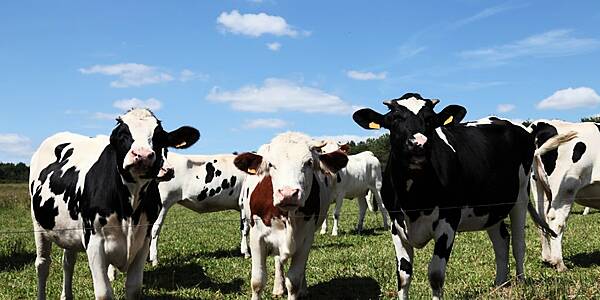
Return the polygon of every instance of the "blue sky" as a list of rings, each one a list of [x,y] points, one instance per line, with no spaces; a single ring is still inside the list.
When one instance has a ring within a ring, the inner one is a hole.
[[[449,1],[318,1],[240,0],[236,1],[97,1],[4,1],[0,3],[0,100],[2,104],[0,123],[0,161],[29,161],[29,157],[43,139],[57,132],[66,130],[87,135],[110,134],[115,116],[133,104],[152,107],[168,130],[183,125],[193,125],[201,131],[202,137],[187,153],[225,153],[255,149],[278,133],[289,130],[301,131],[314,136],[353,136],[360,138],[378,133],[364,131],[352,122],[351,114],[356,108],[368,106],[384,112],[383,100],[397,97],[407,92],[417,92],[426,97],[441,99],[438,110],[449,104],[461,104],[469,110],[466,119],[475,119],[492,114],[515,119],[558,118],[573,121],[600,113],[600,3],[596,1],[485,1],[471,0]]]

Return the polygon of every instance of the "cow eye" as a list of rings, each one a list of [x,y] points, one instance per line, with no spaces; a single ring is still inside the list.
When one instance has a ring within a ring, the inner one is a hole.
[[[276,168],[272,163],[268,163],[268,168],[270,169],[271,168],[276,169]]]

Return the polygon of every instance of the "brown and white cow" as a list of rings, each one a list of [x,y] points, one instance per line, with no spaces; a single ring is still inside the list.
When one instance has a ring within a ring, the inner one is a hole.
[[[252,299],[259,299],[266,283],[266,257],[270,254],[275,255],[275,274],[273,295],[283,295],[287,287],[288,299],[296,299],[306,291],[305,270],[310,248],[313,242],[315,232],[325,217],[329,205],[331,190],[335,173],[347,165],[348,160],[346,154],[339,150],[329,153],[320,153],[320,149],[325,143],[316,143],[308,136],[295,132],[287,132],[277,136],[268,144],[261,146],[257,153],[243,153],[236,158],[234,163],[240,169],[252,175],[247,177],[242,188],[243,206],[250,221],[250,230],[249,237],[252,256],[252,274],[251,279]],[[289,271],[284,275],[282,265],[291,259]]]

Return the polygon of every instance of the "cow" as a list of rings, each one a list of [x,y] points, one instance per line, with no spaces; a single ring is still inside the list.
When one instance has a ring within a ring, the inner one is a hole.
[[[295,299],[306,293],[306,285],[305,270],[310,248],[313,242],[315,232],[325,218],[331,197],[331,188],[334,183],[335,173],[346,166],[348,160],[346,154],[339,150],[329,153],[319,153],[324,143],[314,141],[305,134],[294,132],[287,132],[274,137],[271,142],[260,147],[257,153],[243,153],[237,156],[234,162],[239,169],[250,174],[243,183],[242,192],[243,206],[250,223],[249,241],[252,254],[252,264],[251,279],[252,299],[258,300],[266,284],[266,257],[270,254],[275,255],[275,273],[273,295],[278,296],[283,295],[287,287],[288,299]],[[291,260],[288,272],[284,277],[283,266],[289,260]]]
[[[389,226],[387,210],[383,207],[380,194],[382,175],[380,163],[371,151],[365,151],[357,154],[348,156],[348,164],[336,174],[336,184],[332,193],[332,198],[336,204],[333,216],[333,221],[332,236],[337,236],[340,213],[344,198],[352,199],[357,198],[359,209],[358,222],[356,227],[356,231],[361,234],[367,206],[372,206],[369,195],[375,199],[378,207],[382,214],[384,227],[387,230]],[[334,141],[327,141],[327,145],[321,149],[325,152],[331,152],[339,149],[347,153],[349,149],[348,145],[344,145],[338,146],[338,143]],[[327,233],[327,219],[326,217],[321,227],[320,235]],[[373,207],[369,208],[373,211]]]
[[[38,299],[45,299],[45,289],[51,260],[50,255],[53,242],[63,249],[63,280],[62,299],[72,299],[72,276],[78,252],[86,252],[93,281],[95,299],[113,299],[113,293],[107,274],[109,263],[126,273],[126,298],[131,299],[141,298],[144,264],[148,254],[151,226],[158,216],[161,206],[157,181],[172,179],[174,170],[165,162],[168,147],[186,148],[194,144],[201,134],[195,128],[184,126],[170,132],[164,130],[161,123],[149,109],[132,109],[118,118],[117,123],[110,136],[88,137],[68,132],[58,133],[44,140],[32,157],[30,167],[29,190],[31,198],[31,210],[37,254],[35,262],[38,279]]]
[[[592,208],[600,209],[600,124],[591,122],[573,123],[556,120],[538,120],[529,125],[529,129],[535,137],[537,149],[534,162],[537,172],[532,179],[534,190],[533,196],[539,214],[545,218],[552,230],[558,234],[558,238],[552,239],[547,234],[541,233],[542,250],[542,260],[554,266],[559,271],[566,271],[567,267],[564,263],[562,253],[562,239],[573,203],[577,203]]]
[[[446,268],[457,232],[486,230],[493,244],[496,264],[495,285],[501,285],[508,280],[508,256],[510,235],[503,220],[508,216],[513,237],[512,248],[516,263],[517,278],[524,278],[525,233],[524,228],[528,209],[536,223],[551,232],[543,220],[537,215],[528,195],[529,179],[534,151],[533,137],[521,126],[493,117],[470,123],[459,124],[466,114],[466,109],[458,105],[449,105],[437,114],[433,109],[439,100],[426,99],[415,93],[408,93],[399,98],[383,102],[389,110],[385,115],[368,108],[361,109],[353,113],[354,122],[366,129],[388,128],[390,135],[390,156],[384,172],[381,193],[384,205],[388,210],[392,223],[391,233],[396,255],[397,290],[400,299],[407,299],[413,271],[413,248],[423,248],[431,239],[435,241],[433,255],[428,268],[428,277],[434,300],[442,298]]]
[[[236,155],[227,154],[217,155],[183,155],[171,153],[168,158],[168,162],[175,170],[174,179],[159,184],[162,207],[157,219],[152,228],[152,238],[150,246],[150,260],[155,267],[158,263],[157,246],[159,234],[167,213],[171,206],[176,203],[199,213],[213,212],[227,210],[235,210],[242,211],[239,197],[243,181],[246,176],[245,172],[240,171],[233,163]],[[243,215],[240,219],[241,241],[241,253],[249,257],[246,240],[247,227]]]

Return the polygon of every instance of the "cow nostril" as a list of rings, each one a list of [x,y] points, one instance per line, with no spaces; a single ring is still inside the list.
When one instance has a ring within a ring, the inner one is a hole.
[[[298,196],[299,192],[299,189],[295,189],[295,190],[292,195],[293,196],[295,197]]]
[[[155,155],[155,152],[151,152],[148,154],[148,158],[150,159],[153,159]]]

